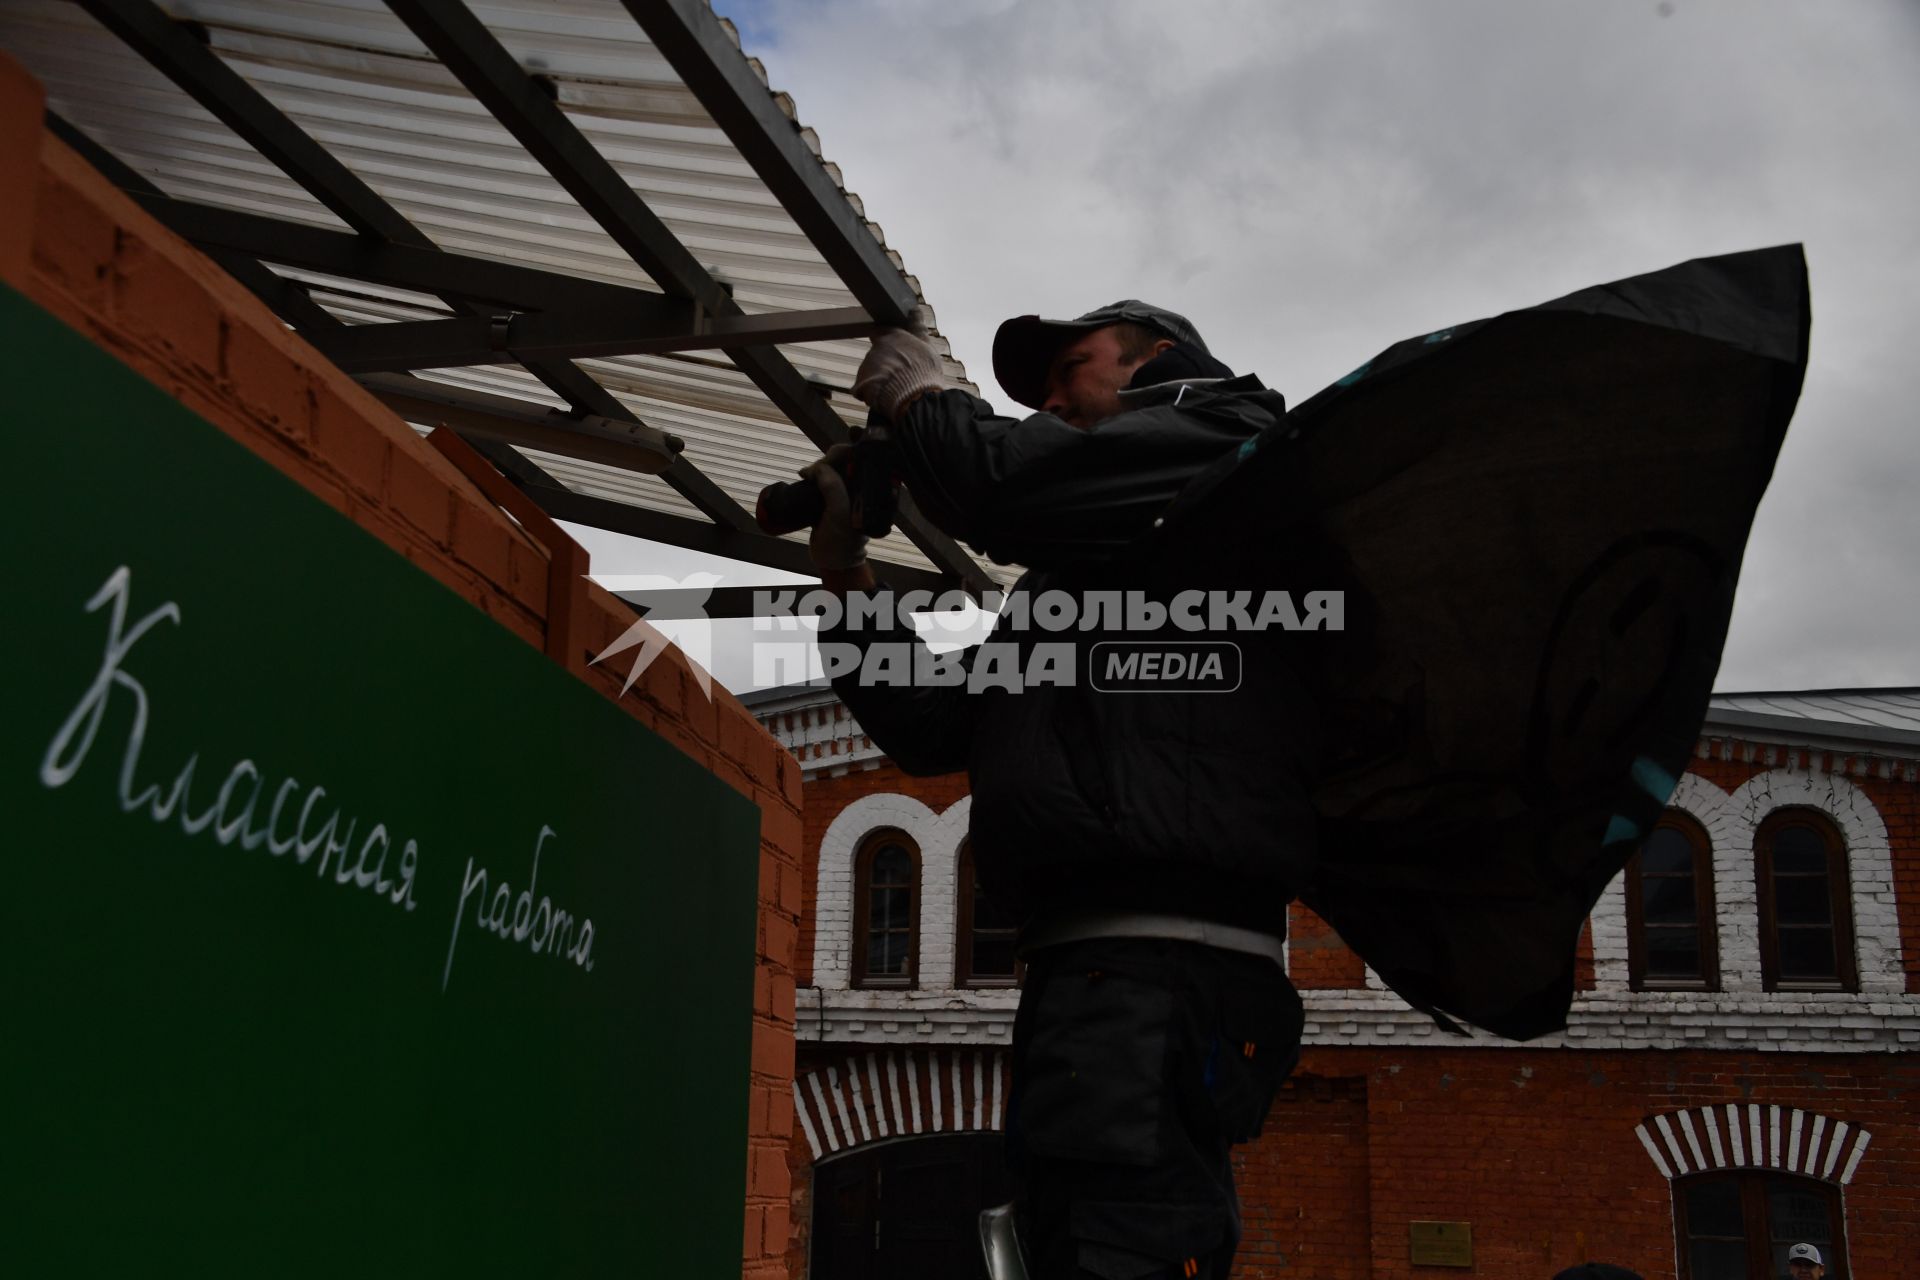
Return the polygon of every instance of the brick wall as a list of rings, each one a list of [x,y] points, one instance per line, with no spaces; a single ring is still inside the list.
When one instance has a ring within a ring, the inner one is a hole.
[[[1471,1222],[1477,1276],[1544,1277],[1589,1258],[1626,1264],[1651,1280],[1675,1276],[1670,1186],[1636,1138],[1635,1127],[1649,1116],[1707,1104],[1761,1102],[1826,1114],[1870,1131],[1873,1139],[1845,1196],[1846,1228],[1854,1276],[1913,1280],[1920,1268],[1920,1116],[1913,1104],[1920,1066],[1910,1055],[1821,1056],[1664,1052],[1580,1053],[1480,1048],[1448,1051],[1308,1050],[1294,1084],[1295,1098],[1238,1161],[1250,1232],[1240,1274],[1400,1277],[1447,1274],[1409,1264],[1408,1224],[1416,1219]],[[1352,1269],[1345,1232],[1320,1233],[1314,1223],[1350,1221],[1359,1202],[1370,1219],[1370,1271]],[[1366,1110],[1365,1135],[1356,1134],[1351,1109],[1357,1097]],[[1357,1160],[1368,1169],[1363,1194],[1348,1167]],[[1346,1104],[1307,1101],[1317,1089]]]
[[[1654,1280],[1676,1275],[1672,1187],[1640,1142],[1636,1126],[1680,1109],[1728,1102],[1801,1109],[1871,1131],[1872,1142],[1843,1197],[1853,1275],[1920,1279],[1920,1111],[1913,1104],[1920,1066],[1911,1053],[1811,1053],[1792,1050],[1794,1014],[1713,1051],[1679,1047],[1514,1048],[1481,1038],[1462,1046],[1443,1037],[1357,1048],[1311,1043],[1259,1142],[1236,1153],[1246,1234],[1236,1274],[1248,1277],[1416,1277],[1462,1273],[1410,1265],[1408,1224],[1419,1219],[1472,1223],[1477,1275],[1530,1280],[1589,1259],[1617,1261]],[[1899,765],[1882,765],[1716,739],[1703,744],[1688,773],[1728,794],[1769,770],[1843,777],[1864,793],[1887,829],[1905,989],[1914,992],[1920,957],[1920,788]],[[809,973],[821,839],[836,816],[853,802],[879,796],[910,798],[938,814],[966,796],[965,778],[916,779],[886,764],[807,779],[803,970]],[[1361,993],[1366,969],[1325,923],[1297,903],[1290,913],[1290,969],[1307,992]],[[1575,973],[1585,995],[1588,1035],[1601,1035],[1604,1005],[1633,1000],[1731,1011],[1767,996],[1626,996],[1624,950],[1596,955],[1592,924],[1582,934]],[[796,1221],[812,1212],[809,1145],[796,1132],[791,1150]],[[832,1064],[873,1047],[856,1041],[807,1046],[809,1058]],[[1758,925],[1737,909],[1722,929],[1752,934]],[[1870,1003],[1888,1018],[1912,1017],[1903,1005]],[[1752,853],[1729,846],[1724,860],[1744,868]],[[1651,1015],[1630,1010],[1620,1016],[1637,1033]],[[1881,1032],[1811,1031],[1816,1039]],[[983,1021],[975,1043],[997,1045]],[[1663,1031],[1678,1046],[1691,1027]],[[805,1249],[795,1247],[795,1275],[803,1274]]]
[[[1259,1141],[1235,1150],[1235,1178],[1242,1197],[1243,1236],[1235,1271],[1241,1277],[1309,1276],[1319,1280],[1366,1280],[1371,1274],[1370,1162],[1367,1081],[1362,1077],[1332,1077],[1297,1073],[1279,1093]]]
[[[1813,752],[1776,749],[1770,765],[1765,746],[1717,739],[1705,742],[1687,772],[1729,794],[1769,769],[1831,769],[1865,794],[1885,826],[1892,862],[1891,904],[1869,904],[1869,909],[1897,911],[1902,984],[1907,992],[1920,992],[1920,786],[1896,766],[1888,778],[1877,776],[1878,763],[1856,767],[1855,761]],[[884,795],[908,796],[938,815],[968,794],[965,775],[914,779],[886,761],[873,768],[854,767],[836,777],[817,774],[808,780],[803,861],[801,865],[800,982],[807,986],[812,981],[820,850],[824,834],[842,810],[858,799]],[[1358,990],[1368,985],[1364,964],[1325,922],[1298,902],[1289,911],[1289,967],[1298,987],[1315,990]],[[1581,934],[1576,953],[1576,989],[1591,992],[1599,985],[1592,923]],[[1755,924],[1750,921],[1723,935],[1723,951],[1734,933],[1752,949]],[[1750,859],[1750,850],[1721,848],[1720,861],[1728,863]],[[928,885],[928,893],[947,893],[947,886]],[[1624,966],[1624,952],[1612,958]]]
[[[269,310],[209,260],[158,224],[43,128],[41,88],[14,60],[0,59],[0,229],[0,277],[296,481],[528,643],[544,648],[548,627],[548,552],[407,425],[289,332]],[[745,1189],[744,1274],[752,1279],[786,1275],[789,1185],[786,1149],[793,1126],[794,964],[800,905],[800,768],[737,701],[716,686],[711,700],[702,694],[685,657],[669,649],[622,698],[622,672],[591,667],[580,678],[760,805],[762,818],[759,931],[753,1021],[749,1183]],[[573,604],[572,633],[587,652],[598,652],[624,631],[634,615],[621,601],[589,583]]]
[[[1296,985],[1303,988],[1356,989],[1365,987],[1365,967],[1359,956],[1344,944],[1333,928],[1303,904],[1296,902],[1290,906],[1288,914],[1288,971]]]

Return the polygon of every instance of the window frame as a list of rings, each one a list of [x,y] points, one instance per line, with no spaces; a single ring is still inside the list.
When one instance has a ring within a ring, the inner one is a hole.
[[[1701,975],[1700,979],[1657,977],[1650,980],[1646,975],[1647,946],[1642,879],[1642,859],[1644,844],[1634,852],[1627,863],[1625,884],[1628,941],[1629,987],[1635,991],[1719,991],[1721,983],[1712,843],[1703,825],[1691,815],[1671,807],[1663,813],[1653,830],[1673,829],[1686,838],[1692,851],[1695,894],[1695,926],[1701,941]]]
[[[1790,806],[1771,812],[1754,832],[1754,860],[1763,985],[1765,992],[1859,992],[1859,986],[1847,844],[1836,823],[1824,811],[1807,806]],[[1782,979],[1780,971],[1773,865],[1774,839],[1787,826],[1807,826],[1820,836],[1826,855],[1826,872],[1837,974],[1835,979]]]
[[[1851,1274],[1847,1241],[1844,1195],[1838,1185],[1820,1178],[1769,1167],[1734,1169],[1718,1169],[1675,1178],[1671,1185],[1678,1280],[1691,1280],[1691,1234],[1688,1219],[1686,1188],[1705,1182],[1729,1181],[1738,1187],[1748,1255],[1747,1280],[1777,1280],[1772,1271],[1773,1225],[1767,1208],[1765,1192],[1769,1179],[1788,1179],[1820,1192],[1827,1204],[1830,1238],[1825,1273],[1828,1280],[1848,1280]],[[1757,1245],[1752,1232],[1757,1221],[1763,1234]]]
[[[1012,975],[976,976],[972,971],[974,923],[974,900],[977,889],[977,875],[970,838],[962,842],[956,858],[956,899],[955,986],[972,989],[1006,989],[1021,986],[1025,964],[1016,957]],[[1017,927],[998,931],[1014,934],[1017,940]]]
[[[888,990],[908,990],[918,988],[921,921],[920,903],[924,864],[920,849],[914,841],[897,828],[879,828],[864,837],[856,850],[851,945],[850,985],[857,989]],[[871,927],[872,864],[881,850],[894,844],[905,850],[910,860],[907,964],[905,977],[870,975],[867,970]]]

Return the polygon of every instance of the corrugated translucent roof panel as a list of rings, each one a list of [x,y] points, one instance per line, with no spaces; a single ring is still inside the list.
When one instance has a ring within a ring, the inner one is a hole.
[[[1782,717],[1834,725],[1852,725],[1907,732],[1920,737],[1920,688],[1880,688],[1764,692],[1717,694],[1711,700],[1709,716],[1728,713]]]
[[[655,291],[660,288],[379,0],[165,0],[167,14],[199,24],[218,56],[443,249]],[[527,71],[545,77],[563,111],[636,193],[748,313],[856,306],[852,293],[617,0],[524,0],[469,6]],[[342,223],[301,187],[78,7],[55,0],[8,0],[0,9],[0,41],[46,83],[49,106],[171,197],[335,229]],[[689,460],[749,510],[763,485],[788,479],[818,451],[721,351],[583,361],[581,366],[645,422],[683,438]],[[446,315],[438,299],[276,268],[313,286],[314,296],[338,319],[355,324]],[[681,515],[697,513],[661,480],[597,464],[542,457],[540,463],[576,490]],[[864,409],[846,393],[866,342],[856,339],[779,348],[850,425],[864,420]],[[428,376],[548,406],[558,403],[541,383],[515,364],[437,371]],[[873,548],[881,560],[926,568],[927,558],[898,534]],[[935,331],[951,379],[972,386]]]

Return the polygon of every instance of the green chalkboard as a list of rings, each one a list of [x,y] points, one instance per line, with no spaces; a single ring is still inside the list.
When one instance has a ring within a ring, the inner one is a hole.
[[[0,962],[5,966],[0,1051],[0,1275],[737,1275],[741,1248],[757,873],[758,808],[302,488],[10,289],[0,296],[7,490],[0,518],[9,560],[0,646]]]

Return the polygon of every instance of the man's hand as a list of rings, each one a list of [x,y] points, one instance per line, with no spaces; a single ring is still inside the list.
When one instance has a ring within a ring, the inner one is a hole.
[[[854,396],[895,424],[904,408],[921,394],[946,388],[938,358],[925,335],[905,329],[887,329],[873,337],[871,349],[857,371],[853,387]]]
[[[800,475],[813,480],[822,494],[824,511],[811,530],[809,549],[814,566],[823,572],[850,570],[866,564],[865,547],[869,539],[854,526],[849,495],[843,478],[836,466],[851,452],[852,445],[838,443],[819,459],[800,470]]]

